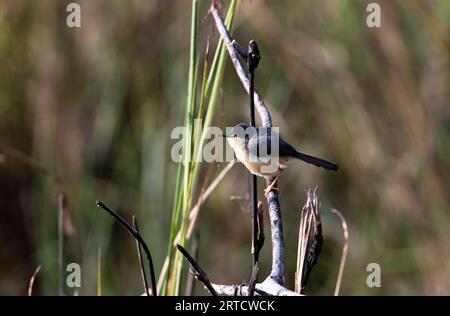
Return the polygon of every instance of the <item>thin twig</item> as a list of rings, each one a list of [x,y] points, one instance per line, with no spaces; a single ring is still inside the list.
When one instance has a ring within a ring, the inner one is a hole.
[[[259,251],[261,250],[263,246],[265,241],[264,226],[264,215],[262,207],[262,202],[259,201],[258,204],[258,222],[257,243]]]
[[[257,261],[253,269],[251,278],[249,282],[248,289],[248,296],[254,296],[254,294],[258,277],[259,271],[259,264]]]
[[[196,203],[189,213],[189,226],[188,226],[186,239],[188,240],[190,239],[197,220],[199,211],[201,207],[206,200],[209,196],[216,188],[221,181],[233,166],[236,161],[232,159],[227,165],[219,174],[209,186],[206,190],[201,189],[201,193]],[[166,256],[159,276],[158,283],[158,290],[162,289],[163,281],[168,269],[169,263],[169,258],[170,257]],[[174,240],[174,247],[179,241],[180,233],[179,232]]]
[[[250,40],[248,52],[233,39],[232,43],[235,50],[247,63],[250,78],[249,97],[249,108],[250,126],[256,127],[255,119],[254,90],[255,70],[259,64],[260,56],[258,46],[254,40]],[[251,251],[253,258],[253,267],[255,267],[258,261],[260,250],[258,244],[258,209],[257,202],[258,204],[257,191],[257,176],[253,174],[250,174],[251,200],[250,204],[251,208],[252,236],[252,247]]]
[[[257,176],[250,173],[251,193],[252,199],[251,206],[252,212],[251,210],[252,233],[252,244],[251,251],[253,258],[253,268],[257,265],[259,258],[260,249],[258,243],[258,219],[257,200],[258,202],[257,195]]]
[[[194,292],[195,287],[194,276],[192,273],[188,273],[185,289],[185,296],[192,296]],[[194,236],[194,238],[192,242],[192,249],[193,257],[195,261],[198,261],[199,251],[200,235],[199,230],[197,230]]]
[[[151,278],[152,294],[153,296],[157,296],[157,289],[156,285],[154,268],[152,259],[150,251],[147,245],[139,233],[119,215],[107,205],[101,201],[97,201],[96,203],[98,207],[100,207],[106,211],[112,216],[136,239],[143,248],[146,254],[149,266],[150,280]]]
[[[339,269],[338,276],[334,293],[335,296],[338,296],[340,290],[342,279],[344,269],[347,255],[348,251],[348,243],[349,239],[347,222],[346,221],[344,216],[336,209],[331,209],[331,212],[339,217],[340,220],[342,225],[343,231],[344,240],[344,244],[341,257]]]
[[[211,283],[208,277],[204,271],[198,264],[195,260],[182,246],[178,244],[177,248],[183,255],[188,261],[194,269],[195,271],[195,275],[198,279],[198,280],[202,282],[213,296],[217,296],[217,293]]]
[[[219,174],[213,181],[205,191],[201,193],[199,198],[195,205],[192,209],[189,214],[189,225],[187,233],[187,239],[189,240],[192,234],[193,229],[200,209],[203,204],[209,196],[215,189],[225,176],[231,169],[235,163],[235,160],[231,160],[227,165]]]
[[[252,127],[256,127],[255,118],[254,91],[255,69],[256,69],[260,59],[259,51],[256,42],[252,40],[249,44],[249,49],[246,55],[247,64],[250,77],[249,102],[250,114],[250,124]],[[257,176],[251,173],[251,183],[252,205],[252,242],[253,264],[255,269],[258,262],[260,250],[258,244],[258,212],[257,205],[258,201],[257,194]]]
[[[211,4],[210,11],[215,21],[216,26],[219,32],[221,37],[225,44],[230,57],[234,67],[247,93],[249,93],[250,87],[250,80],[247,73],[244,68],[240,60],[235,48],[235,44],[233,44],[233,40],[230,34],[226,28],[225,24],[222,18],[217,10],[214,5]],[[272,127],[272,121],[271,116],[263,100],[255,88],[254,96],[255,104],[255,108],[259,113],[263,127]]]
[[[138,241],[136,239],[136,245],[138,253],[138,256],[140,264],[141,275],[143,282],[145,292],[146,290],[147,296],[150,296],[150,292],[146,276],[145,271],[144,263],[143,261],[141,247]],[[139,228],[136,216],[134,214],[132,218],[133,222],[133,225],[137,233],[138,232],[139,234]]]
[[[37,276],[37,275],[41,269],[41,265],[39,265],[35,270],[29,282],[28,291],[28,296],[32,296],[33,288],[34,283]]]
[[[265,238],[264,233],[264,227],[263,218],[262,203],[258,201],[257,211],[257,215],[256,222],[257,226],[255,236],[255,243],[256,247],[254,248],[258,251],[258,255],[259,257],[259,252],[262,248],[264,243]],[[249,282],[249,296],[253,296],[254,294],[256,283],[258,282],[259,270],[259,263],[257,260],[256,262],[253,269],[251,278]]]

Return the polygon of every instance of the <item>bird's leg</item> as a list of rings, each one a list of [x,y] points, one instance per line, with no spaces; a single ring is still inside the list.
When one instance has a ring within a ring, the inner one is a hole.
[[[277,182],[279,175],[277,175],[273,181],[272,181],[270,185],[265,188],[264,193],[267,198],[267,194],[268,195],[270,191],[274,190],[279,191],[278,187],[276,187]]]

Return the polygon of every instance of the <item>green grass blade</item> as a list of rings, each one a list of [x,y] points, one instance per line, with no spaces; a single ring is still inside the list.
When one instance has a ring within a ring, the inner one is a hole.
[[[186,236],[187,220],[189,213],[193,188],[197,177],[199,164],[194,162],[196,157],[201,154],[205,139],[206,134],[204,130],[199,140],[194,135],[194,126],[195,110],[198,75],[198,68],[199,52],[198,48],[199,18],[199,0],[193,0],[192,5],[190,54],[188,92],[184,124],[187,129],[183,150],[183,164],[180,164],[177,175],[177,183],[175,191],[174,206],[172,212],[172,219],[168,253],[169,259],[169,266],[162,291],[163,295],[178,295],[180,287],[183,261],[182,255],[174,251],[174,240],[179,232],[180,238],[179,243],[184,246],[186,241]],[[200,103],[197,115],[202,118],[203,106],[210,89],[211,91],[206,112],[204,128],[210,126],[212,122],[215,110],[215,106],[218,97],[218,93],[222,80],[226,58],[226,50],[221,39],[216,50],[208,77],[206,77],[207,68],[204,68]],[[236,6],[236,0],[232,0],[227,14],[226,23],[227,27],[231,29]]]

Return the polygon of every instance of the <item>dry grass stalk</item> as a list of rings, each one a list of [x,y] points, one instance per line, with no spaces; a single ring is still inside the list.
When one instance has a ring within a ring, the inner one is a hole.
[[[342,277],[345,265],[347,255],[348,251],[348,243],[349,239],[347,222],[346,221],[343,215],[336,209],[331,209],[331,212],[339,217],[340,220],[342,225],[343,231],[344,240],[344,244],[341,257],[339,269],[338,276],[334,293],[335,297],[339,295],[340,287],[341,287]]]
[[[200,195],[196,203],[189,213],[189,226],[188,226],[186,239],[190,240],[194,228],[197,220],[200,208],[209,196],[216,188],[236,162],[237,161],[233,160],[227,164],[227,165],[212,182],[206,189],[206,180],[203,184]],[[157,287],[159,292],[161,291],[164,279],[168,269],[169,262],[169,258],[170,257],[166,256],[160,274]],[[180,238],[180,234],[178,233],[174,240],[174,246],[178,245]]]
[[[297,259],[297,263],[295,287],[295,291],[298,293],[303,293],[306,283],[313,268],[317,261],[320,254],[323,242],[322,228],[317,193],[317,187],[314,189],[309,189],[306,191],[307,197],[306,203],[302,209],[301,213],[299,229],[299,235]]]

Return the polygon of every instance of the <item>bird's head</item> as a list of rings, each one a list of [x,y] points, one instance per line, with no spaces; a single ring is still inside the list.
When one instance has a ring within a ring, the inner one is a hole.
[[[226,137],[229,144],[233,149],[235,152],[239,150],[245,150],[245,145],[249,138],[253,136],[256,130],[249,125],[245,123],[240,123],[231,128],[227,128],[227,133],[222,136]]]

